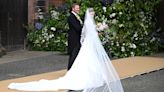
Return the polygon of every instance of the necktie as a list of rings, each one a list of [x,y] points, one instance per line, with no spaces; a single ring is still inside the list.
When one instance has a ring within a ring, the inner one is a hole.
[[[80,22],[81,26],[83,23],[79,15],[76,15],[76,17]]]

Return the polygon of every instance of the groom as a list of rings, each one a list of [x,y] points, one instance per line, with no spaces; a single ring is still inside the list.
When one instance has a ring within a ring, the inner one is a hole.
[[[80,38],[82,29],[82,25],[83,23],[79,15],[78,15],[80,12],[80,5],[76,3],[74,3],[71,8],[71,12],[69,17],[68,18],[69,31],[68,32],[68,48],[69,60],[67,69],[69,70],[71,67],[79,51],[81,46],[80,42]]]

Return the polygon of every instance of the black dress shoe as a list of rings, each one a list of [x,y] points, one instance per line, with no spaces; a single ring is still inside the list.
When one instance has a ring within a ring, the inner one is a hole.
[[[73,92],[75,90],[68,90],[68,92]]]

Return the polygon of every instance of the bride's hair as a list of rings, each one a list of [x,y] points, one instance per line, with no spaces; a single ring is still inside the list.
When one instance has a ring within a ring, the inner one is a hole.
[[[94,12],[94,9],[92,8],[88,8],[89,13],[90,12]]]

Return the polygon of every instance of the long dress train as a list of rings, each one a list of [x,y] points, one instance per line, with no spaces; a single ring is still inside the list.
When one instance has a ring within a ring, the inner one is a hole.
[[[23,83],[11,83],[8,87],[8,88],[13,89],[25,91],[52,91],[62,89],[79,90],[83,90],[83,92],[123,92],[123,89],[119,78],[109,58],[104,49],[98,36],[93,18],[89,13],[89,12],[88,8],[86,12],[84,26],[82,32],[82,38],[81,36],[82,41],[82,45],[78,55],[74,63],[69,71],[62,77],[58,79],[50,80],[46,80],[44,79],[39,81],[35,81]]]

